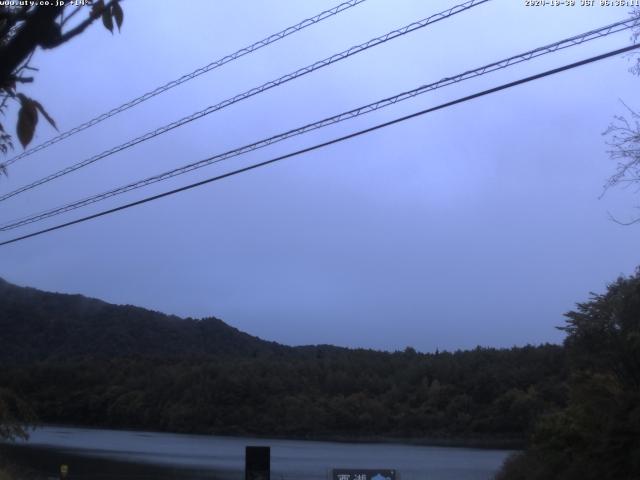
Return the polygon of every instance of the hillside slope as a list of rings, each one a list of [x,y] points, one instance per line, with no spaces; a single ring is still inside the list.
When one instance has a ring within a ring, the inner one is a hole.
[[[0,282],[0,385],[28,401],[42,422],[184,432],[273,435],[312,438],[435,438],[495,439],[504,445],[505,439],[523,439],[536,417],[565,405],[566,362],[563,347],[555,345],[515,347],[508,349],[480,348],[467,351],[420,353],[411,348],[397,353],[329,346],[289,347],[264,341],[234,329],[218,319],[183,319],[131,306],[118,306],[81,296],[49,293]]]
[[[184,319],[137,307],[115,305],[82,296],[45,292],[31,288],[20,287],[0,279],[0,363],[25,363],[48,360],[61,360],[87,356],[94,357],[124,357],[134,355],[170,357],[176,356],[229,355],[251,356],[268,353],[282,353],[289,348],[271,342],[267,342],[242,332],[213,317],[200,320]]]

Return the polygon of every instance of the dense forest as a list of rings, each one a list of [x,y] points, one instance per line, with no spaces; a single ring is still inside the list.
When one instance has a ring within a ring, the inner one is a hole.
[[[370,438],[463,439],[470,442],[521,443],[540,414],[557,410],[566,404],[566,365],[563,347],[552,345],[506,349],[478,348],[470,351],[419,353],[410,347],[399,353],[325,346],[288,347],[247,335],[214,318],[200,320],[182,319],[131,306],[118,306],[76,295],[63,295],[18,287],[3,281],[0,285],[0,385],[23,398],[42,422],[190,432],[328,438]]]
[[[640,478],[640,269],[636,274],[613,282],[603,294],[594,295],[566,315],[564,345],[542,345],[507,349],[479,348],[467,351],[420,353],[409,347],[396,353],[326,346],[287,347],[242,333],[217,319],[182,319],[130,306],[117,306],[79,296],[48,293],[0,282],[0,436],[13,436],[20,431],[16,422],[34,415],[42,422],[189,432],[321,438],[362,439],[391,438],[498,445],[526,444],[526,449],[508,460],[498,480],[628,480]]]

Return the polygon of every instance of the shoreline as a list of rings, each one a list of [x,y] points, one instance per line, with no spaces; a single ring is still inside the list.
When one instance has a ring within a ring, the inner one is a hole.
[[[153,430],[131,427],[116,428],[105,426],[92,426],[73,424],[40,424],[33,428],[74,428],[92,430],[103,430],[159,434],[186,435],[191,435],[209,437],[236,438],[246,438],[301,441],[341,443],[350,444],[381,444],[451,448],[460,448],[502,450],[522,450],[526,445],[526,437],[492,435],[456,436],[437,435],[421,437],[391,437],[380,435],[351,436],[338,434],[316,434],[280,436],[276,435],[267,435],[245,432],[226,433],[222,432],[187,432],[160,430]]]

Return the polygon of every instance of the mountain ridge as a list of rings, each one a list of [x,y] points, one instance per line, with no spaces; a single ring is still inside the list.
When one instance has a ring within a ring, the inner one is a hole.
[[[41,422],[122,428],[133,428],[192,433],[243,434],[313,438],[400,438],[471,437],[522,438],[538,415],[565,405],[566,360],[563,347],[555,345],[527,346],[508,349],[482,348],[451,352],[420,353],[411,348],[389,352],[323,345],[293,347],[258,339],[213,317],[197,320],[167,315],[138,307],[114,305],[79,295],[51,293],[0,281],[0,385],[28,401]]]
[[[206,356],[233,355],[252,356],[268,354],[281,354],[292,348],[258,338],[229,325],[216,317],[207,317],[199,319],[184,318],[132,305],[118,305],[82,295],[42,291],[31,287],[20,287],[0,278],[0,363],[21,363],[54,359],[62,360],[86,356],[93,357],[118,357],[135,355],[154,356]]]

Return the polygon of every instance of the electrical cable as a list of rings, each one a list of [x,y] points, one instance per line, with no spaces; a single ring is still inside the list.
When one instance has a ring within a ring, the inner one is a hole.
[[[0,202],[32,189],[87,166],[107,157],[198,119],[270,89],[361,52],[445,19],[491,0],[470,0],[462,4],[457,5],[421,20],[392,31],[322,60],[254,88],[197,112],[117,146],[65,168],[10,192],[0,195]]]
[[[335,115],[258,141],[190,164],[186,165],[95,195],[55,208],[7,222],[0,226],[0,232],[10,230],[83,207],[115,196],[187,173],[191,171],[241,155],[305,133],[369,113],[437,89],[514,65],[547,54],[627,29],[631,29],[640,25],[640,19],[627,19],[537,48],[451,77],[446,77],[438,81]]]
[[[185,191],[229,177],[275,163],[285,159],[294,157],[350,139],[442,109],[446,108],[526,83],[598,61],[639,48],[640,43],[625,47],[533,75],[454,100],[407,115],[321,143],[242,168],[165,192],[119,206],[61,224],[8,240],[0,242],[0,247],[47,233],[127,209]]]
[[[127,110],[164,92],[248,54],[256,51],[303,29],[307,27],[318,23],[339,13],[362,3],[367,0],[349,0],[334,7],[269,36],[261,40],[195,70],[148,92],[58,135],[38,145],[28,149],[5,162],[1,163],[6,167],[25,157],[29,156],[73,135],[100,123],[105,120]]]

